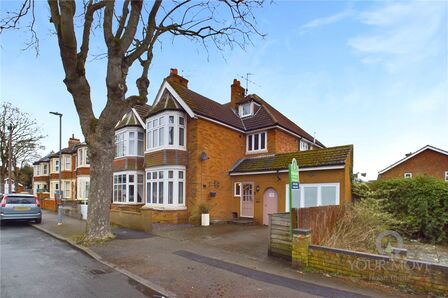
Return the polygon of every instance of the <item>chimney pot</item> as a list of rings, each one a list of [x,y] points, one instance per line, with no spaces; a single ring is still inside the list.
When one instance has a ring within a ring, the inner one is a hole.
[[[175,68],[171,68],[170,70],[170,74],[166,79],[170,82],[179,84],[187,88],[188,88],[188,80],[178,74],[178,70]]]

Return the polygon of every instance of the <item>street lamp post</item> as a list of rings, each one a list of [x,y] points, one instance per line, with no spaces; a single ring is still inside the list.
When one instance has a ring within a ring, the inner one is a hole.
[[[58,225],[62,225],[63,208],[62,201],[62,178],[61,174],[62,160],[61,161],[62,153],[62,118],[63,114],[61,113],[55,112],[51,112],[49,113],[54,115],[59,116],[59,181],[59,185],[57,193],[58,213]]]
[[[8,173],[8,192],[9,194],[12,193],[12,142],[13,126],[11,123],[8,127],[9,132],[8,151],[8,168],[9,166]]]

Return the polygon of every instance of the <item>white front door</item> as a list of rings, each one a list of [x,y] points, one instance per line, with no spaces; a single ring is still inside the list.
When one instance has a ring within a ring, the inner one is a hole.
[[[249,183],[242,183],[241,207],[241,211],[240,216],[243,217],[248,217],[253,218],[254,216],[254,211],[253,190],[253,184]]]

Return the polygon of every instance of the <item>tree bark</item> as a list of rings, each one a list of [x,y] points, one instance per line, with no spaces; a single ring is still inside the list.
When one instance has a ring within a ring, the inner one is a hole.
[[[98,130],[93,137],[89,137],[90,141],[88,146],[90,161],[90,185],[89,202],[87,222],[87,232],[85,242],[95,241],[101,239],[107,239],[113,237],[110,226],[110,210],[112,191],[113,188],[112,181],[113,174],[112,169],[112,165],[114,157],[114,150],[113,146],[114,132],[109,130],[104,130],[97,126]]]

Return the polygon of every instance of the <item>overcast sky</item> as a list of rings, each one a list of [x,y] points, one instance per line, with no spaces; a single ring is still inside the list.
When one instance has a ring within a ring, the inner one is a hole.
[[[428,144],[448,150],[448,1],[415,2],[317,1],[278,1],[257,13],[259,29],[268,35],[265,39],[258,38],[244,51],[237,48],[220,53],[210,47],[208,54],[201,46],[182,39],[166,40],[156,51],[150,73],[151,87],[149,100],[151,104],[163,78],[168,75],[170,68],[177,68],[189,81],[190,88],[222,103],[229,102],[231,80],[253,73],[250,78],[255,84],[249,84],[249,93],[256,93],[286,115],[327,146],[353,144],[355,157],[354,170],[368,173],[368,178],[376,178],[377,172],[404,156],[406,152],[414,151]],[[58,133],[57,118],[47,113],[53,110],[63,113],[63,143],[72,133],[82,138],[78,120],[72,100],[62,81],[64,77],[55,37],[52,33],[46,1],[37,1],[37,28],[40,39],[40,54],[37,58],[32,50],[21,51],[28,36],[22,31],[8,32],[1,35],[1,101],[9,101],[38,119],[47,137],[45,143],[48,151],[58,149]],[[105,102],[105,60],[93,60],[87,67],[94,103],[95,112],[99,114]],[[92,43],[92,53],[101,54],[102,35],[98,32]],[[1,1],[3,12],[16,5],[16,1]]]

